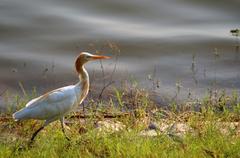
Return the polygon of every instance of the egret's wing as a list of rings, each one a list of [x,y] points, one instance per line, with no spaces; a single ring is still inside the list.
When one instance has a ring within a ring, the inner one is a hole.
[[[46,104],[50,105],[54,103],[55,104],[59,102],[61,102],[67,99],[68,98],[75,97],[73,86],[67,86],[69,87],[65,87],[55,90],[54,90],[43,95],[37,98],[33,99],[29,102],[26,105],[27,108],[32,108],[43,104],[44,103],[48,103]]]
[[[26,107],[13,114],[13,118],[16,120],[29,119],[34,119],[47,120],[59,117],[70,111],[76,101],[76,98],[74,86],[67,86],[47,93],[35,99],[34,99],[27,103]]]

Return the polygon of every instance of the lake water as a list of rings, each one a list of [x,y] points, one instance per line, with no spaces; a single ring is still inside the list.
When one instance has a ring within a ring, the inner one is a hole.
[[[73,67],[75,57],[82,51],[87,51],[95,53],[97,49],[107,55],[114,56],[112,60],[102,62],[107,75],[111,72],[117,61],[116,70],[113,77],[118,83],[125,78],[138,81],[140,86],[154,90],[161,95],[174,96],[177,91],[176,84],[181,86],[180,96],[185,99],[190,91],[194,97],[202,97],[210,86],[228,91],[240,90],[240,58],[236,49],[237,39],[230,34],[230,29],[240,28],[240,0],[234,0],[130,0],[103,0],[99,1],[87,0],[16,0],[0,0],[0,92],[7,89],[13,92],[20,92],[19,81],[27,91],[35,87],[41,93],[51,89],[78,82]],[[97,73],[97,78],[94,83],[101,82],[101,65],[99,61],[87,65],[92,80]],[[115,43],[120,51],[116,61],[115,54],[119,51],[110,49],[111,43]]]

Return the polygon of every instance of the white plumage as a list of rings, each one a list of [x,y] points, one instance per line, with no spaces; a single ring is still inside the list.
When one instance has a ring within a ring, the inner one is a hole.
[[[44,127],[50,123],[59,119],[61,122],[62,130],[66,138],[69,140],[65,133],[64,128],[64,116],[67,114],[80,104],[81,104],[87,95],[89,90],[89,75],[83,65],[89,61],[97,59],[106,59],[110,58],[106,56],[93,55],[86,52],[82,52],[77,58],[75,62],[75,66],[76,70],[79,75],[79,81],[76,85],[72,85],[60,88],[47,93],[37,98],[33,99],[26,104],[26,107],[14,113],[13,117],[16,121],[29,119],[46,120],[42,127],[39,128],[32,136],[31,141],[33,141],[35,137]]]
[[[63,116],[69,112],[73,109],[73,107],[78,105],[77,99],[79,92],[77,95],[76,91],[77,87],[72,85],[72,86],[63,87],[59,89],[50,92],[37,98],[33,99],[29,102],[26,105],[26,107],[17,112],[13,114],[13,118],[16,120],[34,119],[43,120],[50,120],[54,121],[55,117],[57,120],[58,118]]]

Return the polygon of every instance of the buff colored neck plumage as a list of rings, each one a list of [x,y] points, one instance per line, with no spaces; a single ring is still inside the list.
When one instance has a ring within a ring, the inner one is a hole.
[[[77,86],[77,89],[79,89],[78,98],[77,96],[79,104],[84,100],[88,93],[89,89],[89,76],[84,66],[84,62],[81,58],[81,57],[80,55],[77,59],[75,64],[76,70],[79,76],[79,81],[76,86]]]

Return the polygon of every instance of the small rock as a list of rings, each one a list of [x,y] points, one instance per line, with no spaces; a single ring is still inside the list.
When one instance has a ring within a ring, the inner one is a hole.
[[[185,123],[175,123],[168,129],[168,133],[171,134],[182,137],[183,136],[188,132],[193,131],[193,129]]]
[[[125,127],[125,125],[121,122],[117,121],[105,120],[103,121],[98,121],[96,125],[98,130],[101,132],[107,132],[111,133],[119,131],[124,129]]]
[[[150,122],[149,126],[148,127],[149,130],[157,130],[158,129],[158,125],[154,122]]]
[[[146,130],[140,132],[140,135],[143,136],[157,136],[158,134],[158,132],[163,133],[170,135],[179,136],[177,137],[182,137],[188,132],[194,131],[193,130],[193,129],[185,123],[168,123],[162,122],[158,123],[154,122],[151,122]]]
[[[222,134],[230,134],[230,131],[234,131],[234,129],[237,134],[239,130],[239,123],[237,122],[217,122],[216,125],[219,129]]]
[[[159,130],[162,132],[166,132],[171,125],[172,124],[161,122],[159,126]]]
[[[151,129],[158,130],[161,132],[163,132],[167,130],[167,127],[168,129],[171,124],[169,124],[162,122],[158,123],[154,122],[150,122],[149,127],[148,125],[148,129],[153,130]]]
[[[146,136],[151,137],[158,136],[158,132],[156,130],[152,129],[150,130],[144,130],[139,133],[140,136]]]

